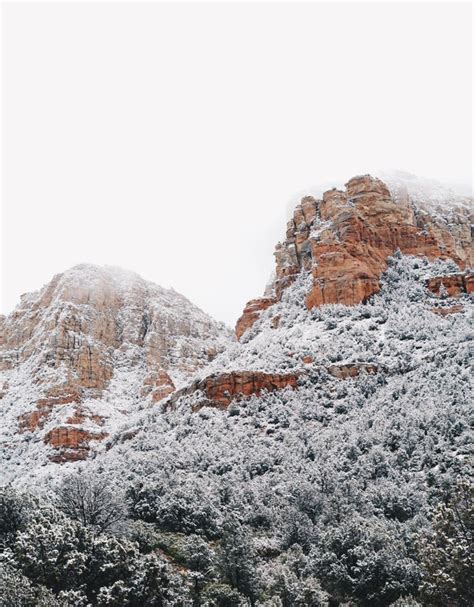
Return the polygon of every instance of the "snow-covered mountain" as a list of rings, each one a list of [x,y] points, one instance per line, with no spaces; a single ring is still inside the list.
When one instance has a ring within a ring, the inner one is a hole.
[[[24,295],[19,305],[9,316],[1,318],[0,376],[2,417],[1,441],[3,454],[10,462],[40,465],[49,460],[57,462],[81,459],[132,415],[165,397],[189,379],[232,341],[231,333],[224,325],[215,321],[178,293],[147,282],[134,273],[111,267],[101,267],[83,264],[56,276],[38,292]]]
[[[71,536],[82,538],[94,524],[71,513],[69,493],[76,494],[84,478],[120,497],[124,515],[113,536],[119,543],[104,556],[104,579],[99,589],[86,564],[72,583],[65,573],[51,581],[24,565],[31,547],[23,529],[16,531],[10,574],[26,576],[37,589],[44,586],[67,605],[263,606],[267,607],[469,605],[473,596],[468,580],[472,510],[468,504],[473,444],[469,424],[472,396],[473,245],[471,233],[472,200],[414,185],[401,175],[388,183],[364,174],[350,179],[344,188],[302,198],[288,224],[284,240],[275,247],[276,275],[263,296],[248,303],[236,327],[238,341],[179,296],[109,270],[79,268],[25,301],[4,323],[4,365],[9,376],[3,404],[11,450],[5,450],[4,477],[18,488],[33,487],[56,527],[50,531],[43,519],[28,524],[49,538],[65,535],[64,550],[71,562]],[[43,442],[53,427],[74,427],[74,421],[53,416],[69,414],[69,407],[103,417],[106,430],[88,459],[55,457],[54,445],[46,448]],[[88,544],[74,543],[74,559],[81,563],[96,562],[97,542],[112,542],[105,532]],[[53,404],[57,386],[81,390],[81,400]],[[42,428],[24,428],[30,413],[42,411],[43,397],[49,411]],[[98,277],[75,291],[82,273]],[[48,465],[35,468],[32,457]],[[157,375],[149,382],[150,365]]]

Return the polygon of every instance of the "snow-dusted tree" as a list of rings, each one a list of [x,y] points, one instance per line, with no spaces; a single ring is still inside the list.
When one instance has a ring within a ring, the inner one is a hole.
[[[329,591],[334,599],[344,602],[351,598],[356,600],[358,605],[364,606],[375,605],[379,606],[388,605],[400,596],[408,594],[417,588],[419,576],[415,562],[407,555],[405,547],[399,537],[396,525],[387,525],[377,520],[366,520],[354,515],[351,519],[333,528],[329,528],[324,531],[319,546],[313,549],[310,568],[322,582],[323,588]]]
[[[197,535],[192,535],[187,538],[183,551],[183,556],[186,566],[191,570],[189,575],[193,605],[199,607],[202,603],[202,593],[204,589],[210,582],[215,581],[217,577],[215,568],[216,562],[216,557],[215,553],[204,539]]]
[[[85,526],[94,528],[99,534],[112,527],[123,519],[125,508],[123,503],[111,488],[109,479],[101,476],[80,471],[66,476],[56,491],[60,509],[72,519],[77,521]]]
[[[474,605],[474,485],[465,480],[461,480],[457,484],[448,502],[437,507],[433,519],[433,532],[429,535],[419,535],[418,544],[424,576],[420,588],[421,595],[428,605],[459,607],[466,607]]]
[[[247,607],[248,603],[245,597],[229,585],[223,583],[217,582],[209,585],[205,590],[203,597],[204,605],[211,607]]]
[[[0,607],[68,607],[68,604],[63,600],[59,599],[48,589],[43,586],[34,585],[30,580],[19,572],[14,566],[3,563],[0,563]]]
[[[224,524],[223,533],[220,546],[221,552],[221,561],[220,566],[223,578],[234,588],[249,599],[251,606],[255,605],[258,594],[258,581],[256,573],[256,556],[251,543],[251,538],[236,518],[231,514]]]
[[[74,521],[69,520],[50,505],[40,504],[36,512],[30,514],[30,519],[24,529],[18,532],[12,548],[15,560],[24,575],[38,583],[51,589],[55,592],[74,588],[86,570],[85,546],[87,542],[87,537],[83,529]]]
[[[28,516],[29,509],[37,502],[32,497],[18,492],[9,487],[2,487],[0,490],[0,549],[4,549],[11,545],[16,533],[25,526]]]

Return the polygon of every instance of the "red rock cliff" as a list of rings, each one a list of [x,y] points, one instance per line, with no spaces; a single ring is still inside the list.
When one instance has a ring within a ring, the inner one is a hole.
[[[308,308],[333,303],[353,305],[364,301],[380,289],[380,278],[387,266],[387,258],[399,250],[404,254],[453,260],[461,269],[474,265],[474,253],[470,225],[472,221],[469,212],[463,208],[452,210],[449,222],[438,213],[431,214],[424,205],[415,204],[408,195],[393,198],[385,182],[367,175],[350,178],[343,191],[335,189],[325,192],[320,200],[309,196],[302,199],[287,226],[286,239],[277,245],[275,253],[276,265],[275,298],[273,302],[266,298],[264,307],[257,304],[262,300],[254,300],[247,305],[242,316],[237,323],[236,332],[238,339],[255,322],[261,311],[280,299],[282,292],[302,270],[312,272],[313,284],[306,301]]]
[[[202,402],[196,401],[192,410],[197,410],[204,406],[210,406],[225,409],[234,399],[248,397],[253,395],[258,396],[265,390],[271,392],[289,387],[296,388],[298,380],[298,374],[294,373],[283,374],[279,373],[268,373],[253,371],[231,371],[233,372],[215,374],[194,382],[185,388],[176,392],[164,405],[165,410],[174,409],[175,404],[180,397],[202,392],[205,400]]]

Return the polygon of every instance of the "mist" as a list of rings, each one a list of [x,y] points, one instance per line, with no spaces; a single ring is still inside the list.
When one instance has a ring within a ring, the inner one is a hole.
[[[355,174],[397,169],[446,183],[465,196],[472,191],[472,110],[471,5],[466,3],[339,4],[66,4],[3,4],[3,94],[2,313],[11,312],[23,292],[37,290],[56,273],[82,262],[121,266],[165,287],[171,286],[216,318],[233,326],[247,300],[261,295],[273,267],[273,247],[284,235],[286,216],[300,196],[325,187],[340,186]]]

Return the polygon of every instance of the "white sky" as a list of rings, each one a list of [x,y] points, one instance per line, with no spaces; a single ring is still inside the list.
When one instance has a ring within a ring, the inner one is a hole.
[[[3,312],[10,312],[23,292],[38,289],[56,273],[81,262],[124,266],[163,286],[172,286],[212,315],[233,325],[247,300],[261,295],[273,265],[273,247],[284,234],[288,203],[317,184],[383,168],[396,168],[435,178],[467,182],[472,173],[472,6],[450,2],[445,4],[111,4],[3,4],[3,178],[2,182],[3,238]]]

